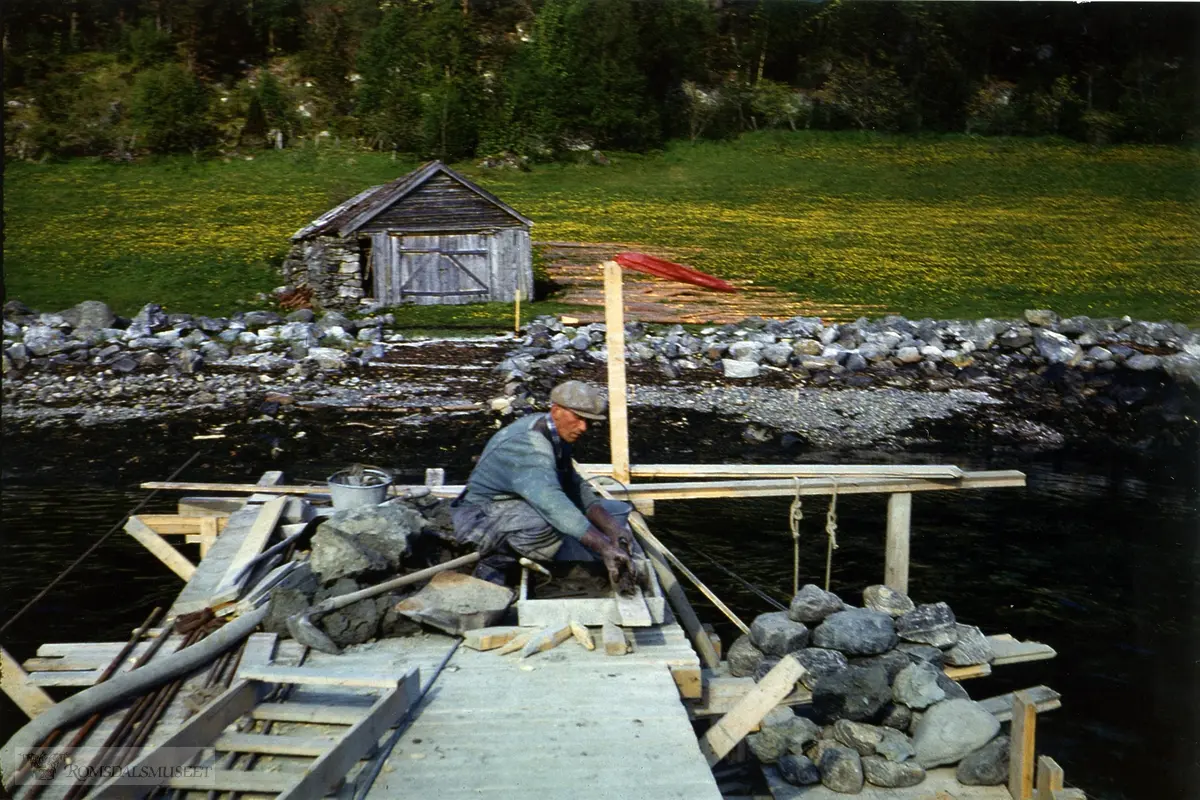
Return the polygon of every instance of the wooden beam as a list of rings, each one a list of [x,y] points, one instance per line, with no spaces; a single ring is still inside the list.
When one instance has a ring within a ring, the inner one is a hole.
[[[237,682],[187,721],[159,745],[145,752],[118,775],[108,780],[88,796],[92,800],[134,800],[146,794],[151,785],[148,781],[151,776],[162,776],[156,785],[167,784],[169,768],[184,764],[203,749],[210,746],[221,733],[240,716],[252,710],[259,699],[262,685],[243,680]],[[129,776],[134,776],[138,782],[131,784]]]
[[[678,570],[744,634],[749,634],[749,627],[659,540],[647,528],[642,535],[657,549],[660,554],[668,560],[673,567]]]
[[[624,595],[614,591],[614,600],[620,624],[626,626],[648,627],[652,625],[653,621],[645,600],[641,587],[635,587],[633,595]]]
[[[997,634],[987,637],[995,657],[991,663],[995,665],[1001,665],[1056,658],[1056,651],[1051,647],[1042,643],[1030,641],[1019,641],[1008,634]]]
[[[895,493],[889,495],[888,501],[885,555],[885,568],[884,583],[891,588],[904,594],[908,593],[910,553],[910,530],[912,493]]]
[[[367,711],[367,707],[330,705],[326,703],[274,702],[260,704],[251,713],[251,717],[256,720],[338,725],[351,725],[361,719]]]
[[[249,577],[248,565],[260,554],[276,527],[287,503],[287,497],[276,497],[264,503],[250,529],[245,535],[225,574],[209,599],[209,607],[215,607],[221,604],[235,601],[244,583]]]
[[[243,497],[221,497],[194,496],[181,498],[177,504],[177,513],[181,516],[210,516],[227,517],[245,505],[247,499]]]
[[[170,788],[196,791],[249,793],[274,796],[284,791],[295,782],[294,773],[238,770],[215,769],[205,774],[170,778],[166,783]],[[95,795],[88,795],[89,800],[93,799]],[[142,789],[149,788],[143,785]]]
[[[193,564],[176,550],[160,536],[135,516],[128,519],[124,528],[127,533],[141,544],[157,558],[186,582],[190,580],[196,569]]]
[[[756,477],[806,478],[811,477],[880,477],[955,480],[962,478],[964,473],[958,466],[926,465],[849,465],[773,464],[632,464],[630,470],[631,477],[648,478],[733,479]],[[579,471],[587,475],[611,475],[612,465],[599,463],[579,464]]]
[[[748,733],[758,726],[762,719],[791,692],[805,672],[804,668],[792,655],[786,655],[724,716],[709,729],[700,740],[700,748],[710,767],[714,765],[727,755]]]
[[[383,736],[418,699],[420,691],[419,669],[414,668],[401,678],[392,690],[381,697],[364,717],[343,734],[339,742],[315,761],[291,789],[280,794],[278,800],[309,800],[322,797],[344,779],[351,768],[373,748]]]
[[[1037,760],[1036,785],[1035,800],[1053,800],[1053,793],[1064,788],[1064,773],[1061,767],[1049,756],[1039,756]]]
[[[1036,717],[1036,704],[1023,692],[1016,692],[1013,696],[1008,788],[1013,800],[1031,800],[1033,795]]]
[[[605,653],[610,656],[614,656],[625,655],[629,650],[628,644],[623,630],[616,625],[610,622],[605,622],[601,627],[602,641],[603,641]]]
[[[606,261],[603,265],[605,302],[605,312],[609,409],[608,418],[613,477],[627,485],[630,481],[627,396],[622,277],[622,267],[614,261]]]
[[[1037,714],[1044,713],[1061,708],[1061,694],[1046,686],[1040,685],[1024,690],[1028,698],[1033,700]],[[995,716],[999,722],[1007,722],[1012,719],[1013,697],[1012,692],[979,701],[980,705]]]
[[[290,736],[240,733],[227,733],[220,736],[213,745],[214,750],[222,752],[255,753],[261,754],[316,757],[329,750],[338,741],[336,736]]]
[[[482,651],[492,650],[501,647],[526,631],[519,627],[511,626],[495,626],[467,631],[464,635],[463,645],[471,649]]]
[[[339,668],[336,672],[323,673],[314,668],[306,667],[264,666],[255,666],[245,669],[239,669],[238,674],[240,678],[268,683],[316,686],[395,688],[396,678],[376,673],[364,672],[355,672]]]
[[[7,651],[0,647],[0,688],[31,720],[53,706],[54,702],[46,692],[31,681],[29,676],[21,666]]]

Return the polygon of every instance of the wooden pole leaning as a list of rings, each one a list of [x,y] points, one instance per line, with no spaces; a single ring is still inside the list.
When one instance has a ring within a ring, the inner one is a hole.
[[[604,277],[609,413],[610,443],[613,477],[626,484],[630,482],[627,398],[622,276],[621,266],[614,261],[608,261],[603,263]]]

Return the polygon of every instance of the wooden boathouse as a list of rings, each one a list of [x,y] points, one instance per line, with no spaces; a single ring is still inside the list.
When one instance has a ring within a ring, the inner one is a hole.
[[[387,184],[371,187],[322,215],[292,236],[292,248],[282,268],[289,285],[310,287],[323,307],[353,310],[363,298],[391,306],[407,303],[422,305],[497,301],[512,302],[518,292],[527,300],[533,287],[530,233],[532,221],[486,190],[439,161],[433,161]]]

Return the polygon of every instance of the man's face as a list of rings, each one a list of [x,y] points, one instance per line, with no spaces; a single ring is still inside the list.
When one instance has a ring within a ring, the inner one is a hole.
[[[552,404],[551,416],[560,437],[568,443],[575,443],[587,429],[588,425],[587,420],[567,408]]]

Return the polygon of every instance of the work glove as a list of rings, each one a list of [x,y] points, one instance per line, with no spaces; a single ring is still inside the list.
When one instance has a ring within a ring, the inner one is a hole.
[[[612,585],[616,587],[631,585],[631,580],[633,573],[631,560],[628,554],[621,549],[605,534],[595,527],[590,527],[580,541],[584,545],[601,557],[609,575]]]

